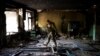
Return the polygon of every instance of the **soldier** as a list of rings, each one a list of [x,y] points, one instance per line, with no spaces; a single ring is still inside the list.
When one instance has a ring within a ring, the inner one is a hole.
[[[57,46],[56,39],[57,30],[55,26],[54,22],[52,22],[48,20],[47,19],[48,25],[47,23],[48,35],[48,41],[45,45],[47,46],[51,39],[52,39],[55,45],[56,46]]]

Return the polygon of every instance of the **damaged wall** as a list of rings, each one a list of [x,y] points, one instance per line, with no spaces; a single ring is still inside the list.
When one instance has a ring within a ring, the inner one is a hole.
[[[0,48],[6,45],[6,42],[5,39],[6,39],[6,17],[5,17],[4,11],[5,11],[5,3],[4,3],[4,0],[1,0],[1,2],[0,2],[2,5],[0,5],[1,8],[0,8]],[[2,6],[3,5],[3,6]]]
[[[62,19],[64,16],[64,21],[65,23],[64,24],[67,31],[67,27],[69,26],[67,26],[69,21],[79,21],[80,22],[82,27],[80,28],[84,28],[85,26],[84,27],[85,21],[85,15],[81,14],[83,13],[72,11],[62,11],[58,10],[60,11],[48,10],[50,11],[44,11],[39,13],[39,18],[38,16],[39,21],[38,19],[39,25],[41,27],[46,27],[47,22],[45,21],[48,19],[54,22],[56,26],[58,31],[61,32],[61,27]]]

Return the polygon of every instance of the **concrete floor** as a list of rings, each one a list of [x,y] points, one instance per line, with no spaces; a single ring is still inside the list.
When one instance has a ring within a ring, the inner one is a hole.
[[[88,43],[92,43],[88,40],[74,39],[69,38],[65,39],[63,38],[59,38],[61,39],[57,40],[57,46],[58,44],[57,51],[54,51],[53,45],[54,47],[54,45],[52,41],[50,41],[49,45],[47,47],[42,44],[45,44],[47,41],[47,39],[42,39],[38,40],[38,42],[35,41],[34,43],[34,41],[29,43],[25,45],[24,46],[24,47],[9,48],[2,49],[0,52],[0,56],[65,56],[63,55],[68,56],[100,56],[100,44],[97,44],[93,45]],[[63,52],[64,51],[66,52]]]

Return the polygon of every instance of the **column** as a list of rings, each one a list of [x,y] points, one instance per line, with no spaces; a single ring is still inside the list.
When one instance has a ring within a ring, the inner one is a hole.
[[[96,5],[93,5],[93,6],[94,18],[93,29],[93,41],[96,41]]]

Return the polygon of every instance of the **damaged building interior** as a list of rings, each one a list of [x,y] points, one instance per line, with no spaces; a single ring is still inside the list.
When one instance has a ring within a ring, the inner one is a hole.
[[[98,1],[94,0],[1,0],[0,11],[0,56],[100,56],[100,25],[99,21],[100,17],[99,11],[100,7],[99,1],[97,4],[96,2]]]

